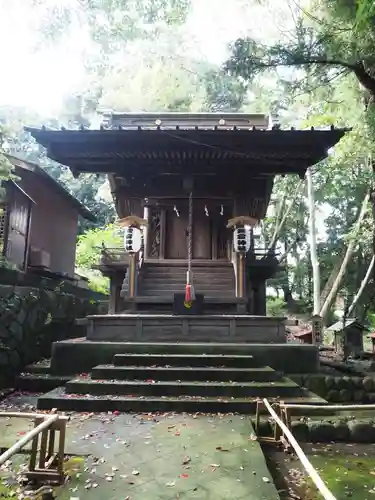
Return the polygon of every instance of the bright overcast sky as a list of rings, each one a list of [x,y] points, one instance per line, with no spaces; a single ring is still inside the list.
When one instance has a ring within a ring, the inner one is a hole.
[[[34,51],[37,36],[35,29],[35,11],[25,9],[26,0],[0,0],[0,47],[9,49],[2,51],[2,67],[5,71],[0,80],[0,104],[27,106],[42,114],[51,115],[60,107],[63,95],[77,87],[84,76],[84,71],[81,63],[83,50],[87,47],[88,39],[82,31],[75,32],[63,45]],[[193,11],[189,19],[188,25],[192,35],[197,40],[202,55],[219,64],[224,60],[228,43],[241,35],[251,32],[253,36],[261,36],[267,26],[268,35],[275,16],[275,12],[266,11],[260,7],[240,9],[239,3],[244,4],[243,0],[193,0]],[[280,16],[277,24],[280,28]]]

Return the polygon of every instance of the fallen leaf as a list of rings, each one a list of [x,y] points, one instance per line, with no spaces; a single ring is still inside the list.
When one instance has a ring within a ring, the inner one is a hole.
[[[170,482],[166,483],[166,486],[169,487],[174,487],[176,483],[172,481],[173,482]]]
[[[141,473],[137,470],[133,470],[132,473],[132,475],[136,476],[140,474]]]
[[[216,451],[229,452],[229,449],[226,449],[221,446],[216,447]]]
[[[180,475],[180,478],[184,478],[184,479],[189,477],[189,474],[184,473]]]
[[[185,456],[182,462],[183,465],[186,465],[190,463],[191,459],[189,456]]]
[[[266,483],[270,483],[270,479],[266,477],[262,477],[262,481]]]

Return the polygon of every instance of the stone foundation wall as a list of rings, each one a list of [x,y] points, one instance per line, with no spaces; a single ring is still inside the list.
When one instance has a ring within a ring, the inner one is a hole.
[[[292,375],[291,377],[294,381],[325,399],[331,403],[347,403],[351,402],[362,403],[375,403],[375,378],[368,376],[364,377],[356,376],[334,376],[316,373],[318,374],[298,375]]]
[[[311,442],[315,443],[340,442],[365,443],[375,443],[375,428],[374,421],[370,420],[352,418],[342,419],[335,417],[327,417],[323,420],[316,420],[306,421],[306,419],[296,420],[292,421],[291,426],[291,430],[296,439],[300,442]],[[273,436],[273,430],[270,422],[264,420],[260,422],[258,435],[263,436]]]
[[[28,364],[41,358],[50,356],[52,342],[85,335],[84,330],[74,324],[74,320],[96,312],[98,306],[94,299],[78,297],[71,293],[64,292],[58,287],[54,290],[23,286],[0,285],[0,387],[9,386],[15,376]]]

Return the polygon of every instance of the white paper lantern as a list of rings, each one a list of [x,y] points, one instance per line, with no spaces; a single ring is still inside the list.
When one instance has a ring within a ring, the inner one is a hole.
[[[142,246],[142,233],[140,229],[133,227],[126,227],[124,233],[124,246],[125,252],[130,253],[135,253],[139,252]]]
[[[251,235],[250,228],[248,227],[239,227],[241,228],[236,228],[234,232],[234,247],[235,251],[241,253],[245,253],[250,249],[251,241]]]

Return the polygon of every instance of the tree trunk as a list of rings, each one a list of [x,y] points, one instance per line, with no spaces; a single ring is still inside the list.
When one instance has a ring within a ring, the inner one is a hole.
[[[356,243],[355,239],[358,234],[361,224],[365,216],[370,195],[371,194],[367,193],[363,201],[354,229],[352,236],[347,247],[347,249],[340,268],[335,281],[320,311],[320,315],[324,321],[335,298],[339,290],[341,283],[346,271],[347,266],[351,259],[354,252]]]
[[[294,204],[295,199],[296,199],[303,183],[301,179],[297,185],[294,195],[290,201],[290,203],[286,208],[280,221],[279,215],[278,213],[277,219],[275,225],[275,229],[271,240],[268,246],[268,251],[274,250],[280,233],[292,208]],[[281,211],[286,204],[285,200],[287,193],[285,193],[282,202],[280,206]]]
[[[315,210],[314,195],[312,175],[311,168],[308,168],[306,172],[307,188],[307,196],[309,215],[309,228],[310,250],[310,255],[312,267],[313,289],[313,315],[319,314],[320,306],[320,273],[319,262],[317,252],[317,244],[316,223]]]
[[[320,297],[320,309],[323,306],[336,279],[341,267],[342,263],[342,257],[340,256],[336,261],[330,275],[329,276],[327,281],[326,282]]]
[[[355,307],[363,292],[369,280],[372,273],[375,261],[375,256],[373,256],[370,263],[365,276],[362,282],[358,291],[353,300],[353,301],[348,310],[348,316],[350,316],[355,308]]]

